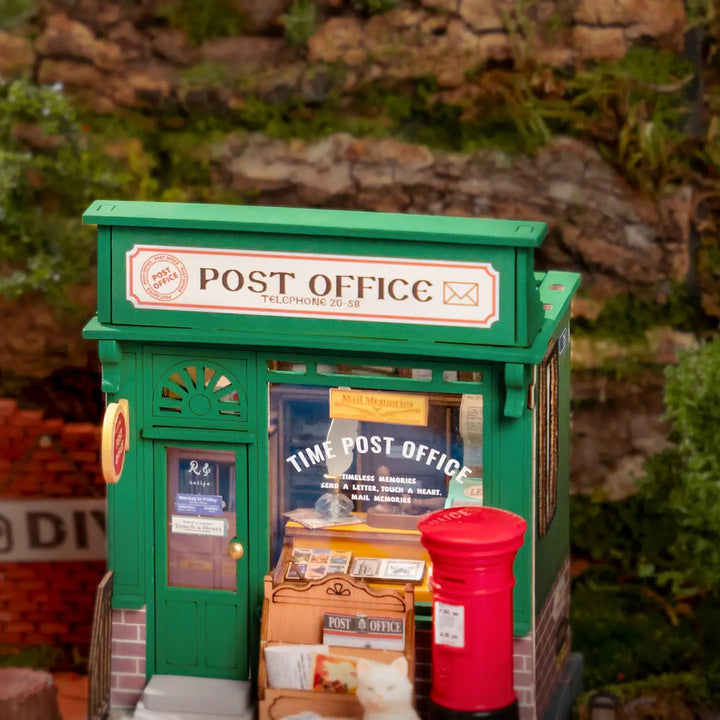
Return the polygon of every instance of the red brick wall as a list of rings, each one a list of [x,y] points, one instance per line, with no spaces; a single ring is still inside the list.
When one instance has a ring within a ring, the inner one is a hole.
[[[416,708],[421,718],[428,718],[430,694],[432,683],[432,632],[430,628],[416,629],[415,638],[415,676],[414,685]]]
[[[570,639],[569,614],[570,602],[570,560],[568,556],[556,580],[553,588],[536,621],[536,688],[538,717],[542,717],[550,703],[554,692],[557,688],[564,664],[569,659]]]
[[[516,693],[519,709],[519,720],[536,720],[535,703],[535,681],[536,675],[534,634],[532,630],[527,636],[514,638],[514,656],[513,660],[514,676],[514,688]]]
[[[111,707],[134,707],[139,700],[145,687],[146,651],[146,609],[137,610],[113,610],[112,621],[111,697]]]
[[[0,398],[0,504],[3,499],[40,498],[83,498],[104,496],[105,488],[100,465],[100,428],[89,424],[66,423],[61,420],[44,418],[42,411],[19,409],[15,401]],[[55,562],[9,562],[0,564],[0,643],[14,646],[51,645],[68,650],[76,647],[82,657],[88,656],[95,590],[105,571],[105,561]]]

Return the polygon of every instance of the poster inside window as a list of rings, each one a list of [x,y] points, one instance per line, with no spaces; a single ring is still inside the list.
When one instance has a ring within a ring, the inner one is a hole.
[[[415,530],[418,520],[428,513],[453,504],[482,503],[483,396],[442,393],[398,392],[346,387],[326,387],[291,384],[271,384],[269,393],[270,487],[273,530],[272,545],[274,562],[278,557],[288,521],[316,530],[357,525],[391,530]]]

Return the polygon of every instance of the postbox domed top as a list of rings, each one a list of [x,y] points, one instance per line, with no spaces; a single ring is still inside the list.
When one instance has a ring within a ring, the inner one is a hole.
[[[527,524],[523,518],[513,513],[496,508],[475,506],[467,506],[445,509],[434,512],[419,522],[418,526],[423,544],[439,548],[497,552],[516,551],[522,544]]]

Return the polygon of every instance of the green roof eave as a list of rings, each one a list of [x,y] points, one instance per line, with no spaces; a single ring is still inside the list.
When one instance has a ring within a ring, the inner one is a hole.
[[[374,212],[294,208],[127,201],[97,200],[90,205],[83,216],[84,223],[104,226],[207,230],[361,238],[365,237],[428,242],[450,242],[481,245],[500,245],[535,248],[541,244],[547,233],[547,224],[539,222]]]

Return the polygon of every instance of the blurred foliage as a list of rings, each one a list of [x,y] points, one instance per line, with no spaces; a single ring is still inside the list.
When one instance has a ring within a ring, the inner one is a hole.
[[[205,40],[216,38],[229,37],[241,34],[247,29],[247,20],[232,0],[161,0],[158,9],[158,16],[166,18],[170,25],[183,31],[190,44],[199,45]]]
[[[37,11],[37,0],[3,0],[0,4],[0,30],[11,30],[27,22]]]
[[[304,48],[317,27],[317,12],[315,4],[312,0],[295,0],[288,11],[281,16],[281,21],[284,28],[284,32],[285,38],[290,46],[297,49]]]
[[[708,719],[713,717],[713,711],[708,709],[716,706],[717,700],[713,693],[717,683],[717,678],[709,678],[706,673],[686,672],[663,673],[658,675],[650,675],[638,680],[623,682],[621,677],[618,681],[604,684],[602,690],[616,697],[623,709],[620,717],[637,717],[637,709],[644,720],[675,720],[682,718]],[[597,690],[595,686],[591,691],[586,692],[576,699],[577,714],[578,720],[592,720],[587,710],[590,699]]]
[[[24,79],[0,82],[0,269],[0,294],[12,299],[30,291],[41,292],[56,307],[67,307],[67,288],[87,282],[95,262],[95,233],[81,224],[81,214],[93,199],[105,196],[134,195],[142,181],[142,173],[132,166],[132,156],[129,163],[116,162],[108,148],[97,145],[87,126],[80,123],[74,110],[59,87],[40,87]]]
[[[667,368],[667,382],[665,390],[666,415],[671,425],[671,439],[674,443],[668,450],[652,459],[639,485],[639,495],[644,500],[647,514],[665,524],[672,534],[667,543],[641,558],[639,569],[662,587],[667,587],[675,596],[720,592],[720,335],[694,351],[685,351],[680,355],[678,364]]]
[[[44,645],[35,645],[20,648],[13,646],[0,646],[0,667],[29,667],[34,669],[49,670],[53,669],[62,664],[64,654],[63,650],[57,647]]]
[[[639,481],[637,494],[620,501],[606,502],[588,497],[573,497],[571,507],[573,552],[579,572],[574,579],[572,613],[574,647],[585,655],[589,688],[621,680],[634,680],[670,672],[697,672],[704,682],[696,690],[698,703],[720,695],[720,657],[717,653],[720,633],[720,492],[720,336],[680,355],[677,366],[668,367],[665,394],[666,416],[671,426],[671,446],[649,460]]]
[[[718,7],[714,0],[684,0],[686,14],[688,26],[692,27],[700,25],[701,26],[711,27],[718,19]]]
[[[605,157],[643,190],[657,190],[679,174],[671,163],[680,162],[672,153],[686,138],[684,130],[687,111],[683,88],[693,79],[693,68],[682,56],[655,48],[634,47],[619,61],[590,63],[574,72],[542,66],[529,62],[510,68],[479,68],[461,88],[440,92],[434,100],[457,106],[463,110],[458,121],[476,125],[478,134],[491,141],[498,135],[518,136],[523,143],[518,147],[506,149],[533,153],[554,135],[565,134],[583,138],[596,145]]]
[[[80,127],[69,104],[58,89],[36,87],[24,80],[0,83],[0,262],[6,270],[0,280],[0,293],[13,297],[27,290],[38,290],[58,299],[62,279],[79,284],[94,258],[92,233],[82,230],[78,215],[106,180],[93,163]]]
[[[387,12],[396,8],[400,5],[400,0],[352,0],[353,7],[358,11],[367,13],[371,15]]]
[[[711,330],[710,323],[704,315],[698,299],[690,294],[685,286],[675,281],[663,301],[659,301],[655,298],[645,297],[639,292],[632,294],[620,294],[609,298],[605,301],[599,314],[595,319],[580,317],[573,319],[573,333],[579,335],[591,335],[595,337],[610,338],[630,345],[644,339],[646,331],[654,327],[670,327],[680,331],[693,332],[701,336]]]

